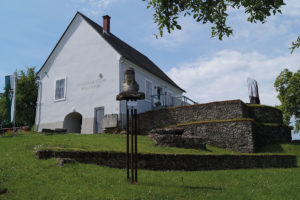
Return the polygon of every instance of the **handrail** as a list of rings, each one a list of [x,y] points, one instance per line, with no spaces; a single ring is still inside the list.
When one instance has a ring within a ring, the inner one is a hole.
[[[177,96],[179,97],[168,95],[170,94],[165,94],[157,95],[157,94],[151,96],[151,103],[152,109],[154,109],[164,107],[174,107],[178,106],[189,105],[198,104],[198,103],[189,98],[185,96]]]
[[[200,104],[196,102],[189,98],[185,96],[182,96],[185,100],[189,100],[190,101],[194,104]],[[186,101],[186,102],[187,102],[188,101]]]

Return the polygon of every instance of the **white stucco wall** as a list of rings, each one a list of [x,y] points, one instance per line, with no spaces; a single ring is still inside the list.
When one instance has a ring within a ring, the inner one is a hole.
[[[139,91],[142,92],[146,93],[146,79],[152,82],[152,95],[157,95],[156,90],[156,86],[163,88],[163,94],[167,91],[170,95],[170,93],[174,96],[182,96],[182,91],[165,81],[159,78],[151,73],[140,67],[136,65],[130,61],[122,58],[120,61],[120,91],[122,88],[122,84],[124,76],[124,73],[127,68],[132,67],[135,71],[135,76],[136,80],[139,85]],[[152,109],[151,102],[152,101],[144,100],[141,100],[137,101],[137,111],[138,113],[142,113],[148,111]],[[122,101],[121,106],[121,115],[122,123],[124,126],[124,121],[126,110],[126,106],[125,101]]]
[[[60,127],[47,127],[47,123],[51,126],[61,126],[62,122],[67,114],[75,111],[81,114],[83,118],[82,127],[82,133],[94,133],[94,127],[90,125],[94,119],[94,109],[98,107],[104,107],[104,114],[111,114],[115,113],[119,114],[119,107],[120,103],[115,100],[116,96],[119,92],[119,65],[120,55],[92,28],[78,13],[73,22],[43,69],[39,73],[41,84],[38,106],[36,120],[36,124],[40,132],[42,128],[62,128]],[[55,101],[55,80],[61,78],[66,78],[66,99],[62,101]]]

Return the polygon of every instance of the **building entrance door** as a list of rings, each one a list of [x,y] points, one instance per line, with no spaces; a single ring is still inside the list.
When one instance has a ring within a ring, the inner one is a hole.
[[[99,107],[101,108],[95,108],[95,119],[96,133],[102,133],[103,129],[102,131],[102,121],[104,114],[104,107]]]

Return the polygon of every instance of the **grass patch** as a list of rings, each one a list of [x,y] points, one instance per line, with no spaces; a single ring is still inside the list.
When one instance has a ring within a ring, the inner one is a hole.
[[[126,135],[114,134],[94,134],[90,135],[70,134],[66,134],[46,135],[34,134],[36,135],[30,135],[36,139],[36,145],[31,147],[37,150],[42,150],[49,149],[53,150],[82,151],[99,151],[122,152],[126,152]],[[139,153],[172,154],[237,154],[239,153],[228,150],[207,145],[207,150],[197,149],[188,149],[172,147],[160,147],[155,145],[153,141],[148,138],[148,136],[138,136],[138,149]]]
[[[34,147],[70,148],[92,150],[124,151],[125,139],[124,135],[75,135],[71,134],[59,135],[22,134],[15,136],[15,135],[0,137],[0,188],[8,188],[8,193],[0,196],[1,200],[28,199],[117,199],[153,199],[157,200],[164,199],[259,199],[299,199],[300,193],[300,169],[262,169],[205,171],[191,172],[177,171],[157,171],[139,170],[139,182],[136,186],[127,183],[124,169],[114,169],[92,165],[76,163],[58,167],[56,159],[42,160],[35,159]],[[146,152],[187,153],[193,153],[196,150],[172,148],[158,148],[145,136],[140,136],[139,141],[139,152]],[[300,153],[300,145],[294,144],[283,144],[278,146],[271,146],[261,149],[260,153],[272,153],[293,154],[297,155],[299,167]],[[225,150],[215,148],[206,153],[232,153]]]
[[[175,125],[167,126],[170,127],[179,127],[193,125],[201,124],[216,123],[234,122],[236,122],[249,121],[254,123],[259,126],[266,126],[287,127],[289,127],[283,124],[275,123],[260,123],[255,121],[254,119],[250,118],[233,118],[235,119],[218,120],[209,120],[195,121],[183,123],[180,123]]]
[[[182,126],[195,125],[199,124],[214,123],[232,122],[247,121],[255,122],[254,121],[254,120],[250,118],[235,118],[235,119],[219,120],[211,120],[195,121],[189,122],[176,124],[175,126],[179,127]]]
[[[255,107],[253,108],[258,107],[263,107],[275,109],[281,111],[281,110],[275,107],[267,105],[257,104],[252,104],[246,103],[245,105],[249,107]]]

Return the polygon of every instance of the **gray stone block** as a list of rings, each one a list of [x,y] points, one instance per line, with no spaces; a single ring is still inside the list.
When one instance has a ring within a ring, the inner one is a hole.
[[[153,141],[154,139],[155,144],[159,146],[177,147],[182,148],[190,148],[201,149],[206,150],[206,146],[204,142],[200,137],[190,136],[175,135],[169,134],[164,135],[162,134],[150,134],[149,136]]]
[[[75,163],[75,160],[70,158],[57,158],[58,162],[58,166],[63,166],[65,164]]]
[[[102,128],[105,129],[110,128],[114,128],[118,127],[118,114],[107,114],[109,115],[104,115],[102,122]]]

